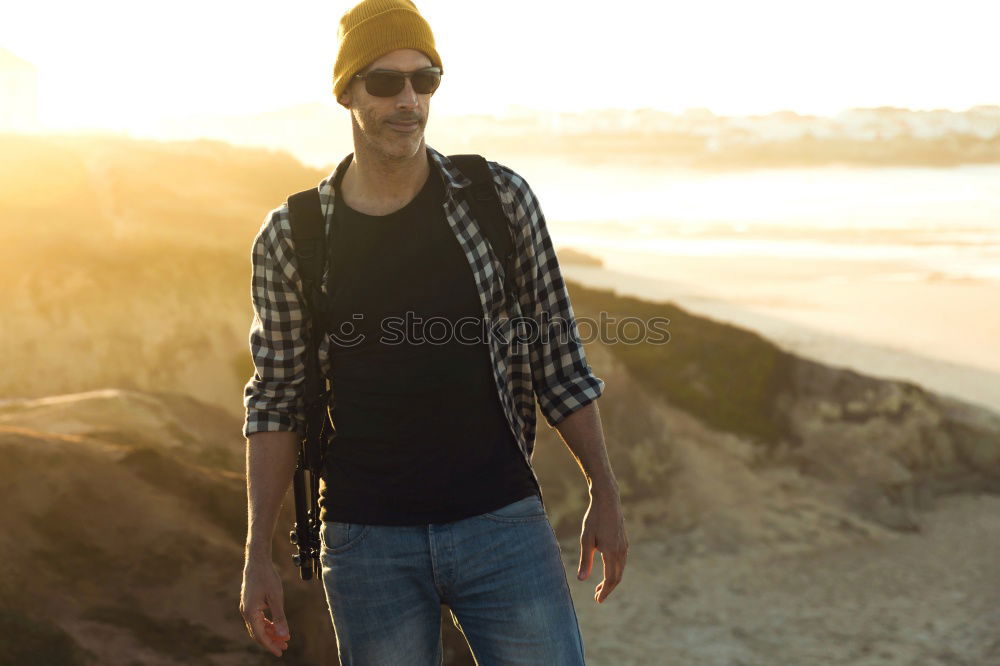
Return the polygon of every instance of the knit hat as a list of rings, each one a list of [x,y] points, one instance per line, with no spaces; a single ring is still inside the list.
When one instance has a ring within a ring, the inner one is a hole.
[[[398,49],[410,48],[424,52],[434,65],[443,69],[440,57],[435,48],[433,35],[429,25],[410,0],[364,0],[343,14],[340,20],[338,32],[339,48],[333,71],[333,84],[334,96],[338,97],[347,87],[353,76],[372,62],[385,54]]]

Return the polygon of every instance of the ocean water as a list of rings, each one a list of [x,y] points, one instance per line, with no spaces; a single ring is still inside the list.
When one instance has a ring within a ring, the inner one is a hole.
[[[906,281],[961,279],[1000,281],[1000,165],[966,165],[948,168],[840,166],[719,172],[578,165],[554,159],[510,165],[526,178],[537,194],[557,247],[571,246],[603,258],[610,253],[632,252],[644,255],[738,257],[892,262],[903,267],[885,278]]]

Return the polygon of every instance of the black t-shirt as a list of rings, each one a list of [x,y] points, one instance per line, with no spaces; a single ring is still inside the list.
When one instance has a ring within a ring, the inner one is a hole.
[[[332,301],[327,332],[335,336],[330,349],[331,413],[336,432],[320,486],[320,518],[326,520],[373,524],[409,525],[447,522],[490,511],[539,491],[515,439],[500,404],[489,349],[482,327],[483,311],[470,266],[444,214],[444,183],[432,162],[429,177],[416,197],[403,208],[385,216],[370,216],[351,209],[342,199],[339,180],[335,184],[335,258],[339,266],[339,286]]]

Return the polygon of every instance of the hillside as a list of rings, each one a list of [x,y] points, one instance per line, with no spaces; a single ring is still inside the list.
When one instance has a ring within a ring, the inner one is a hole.
[[[0,547],[4,569],[0,596],[7,621],[24,629],[6,640],[0,664],[234,664],[271,663],[249,640],[237,609],[246,525],[246,489],[240,464],[242,440],[233,417],[175,395],[103,391],[5,404],[0,412],[0,454],[5,460],[0,496],[7,511]],[[306,587],[288,586],[288,612],[303,633],[316,636],[311,655],[323,644],[325,608]],[[291,519],[287,505],[281,521],[284,527]],[[291,562],[277,561],[291,577]],[[289,663],[316,663],[291,656]],[[200,428],[183,428],[184,423],[199,423]],[[286,550],[276,540],[275,553]]]
[[[17,351],[0,380],[0,396],[32,397],[113,387],[182,392],[239,414],[242,387],[251,373],[247,336],[252,316],[249,291],[251,242],[266,213],[292,192],[315,185],[324,174],[301,166],[286,154],[235,148],[219,142],[168,143],[100,137],[27,137],[0,135],[0,206],[0,278],[5,286],[5,313],[0,342]]]
[[[236,609],[245,525],[245,498],[239,418],[177,394],[109,390],[0,403],[0,454],[7,463],[0,477],[0,499],[8,511],[7,528],[0,537],[0,592],[8,625],[23,628],[2,661],[30,655],[32,664],[249,664],[269,660],[250,643]],[[986,514],[964,512],[943,524],[938,516],[952,499],[999,489],[1000,426],[994,414],[937,399],[914,387],[870,380],[836,369],[811,368],[829,382],[786,411],[802,436],[773,447],[738,432],[721,430],[663,397],[605,347],[590,346],[591,362],[611,388],[600,403],[636,556],[626,579],[647,580],[646,588],[623,584],[618,596],[627,616],[639,623],[663,603],[655,571],[662,566],[703,578],[697,592],[686,582],[671,592],[679,631],[687,608],[717,614],[718,580],[744,589],[760,576],[775,576],[797,556],[845,558],[849,553],[885,549],[909,534],[941,550],[941,530]],[[297,579],[286,534],[293,521],[291,496],[286,497],[273,548],[285,582],[286,610],[299,640],[285,657],[288,663],[336,664],[335,643],[319,586]],[[561,542],[569,572],[574,567],[585,498],[583,478],[553,431],[542,429],[535,457],[551,518]],[[610,618],[592,608],[586,592],[599,578],[572,583],[591,653],[633,655],[613,663],[643,663],[653,637],[598,631]],[[451,664],[468,663],[462,640],[446,619],[444,626]],[[981,551],[968,545],[957,552],[950,571],[959,571]],[[930,593],[935,582],[914,570],[910,582]],[[934,444],[911,433],[936,421]],[[984,634],[962,638],[971,649],[981,648]],[[828,404],[820,425],[808,405]],[[939,618],[949,627],[963,620],[954,611]],[[829,405],[851,405],[840,419]],[[998,578],[981,579],[984,595]],[[780,626],[782,609],[775,607],[770,618]],[[747,332],[729,330],[734,344]],[[868,390],[852,394],[852,382]],[[808,565],[799,575],[816,576]]]

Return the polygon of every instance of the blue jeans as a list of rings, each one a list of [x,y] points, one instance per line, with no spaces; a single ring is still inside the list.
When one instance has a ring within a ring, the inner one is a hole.
[[[512,665],[578,666],[585,664],[582,640],[558,542],[538,495],[531,495],[494,511],[451,522],[408,526],[374,525],[326,521],[320,526],[323,583],[343,666],[439,666],[443,660],[440,604],[447,604],[457,627],[463,632],[479,666]]]

